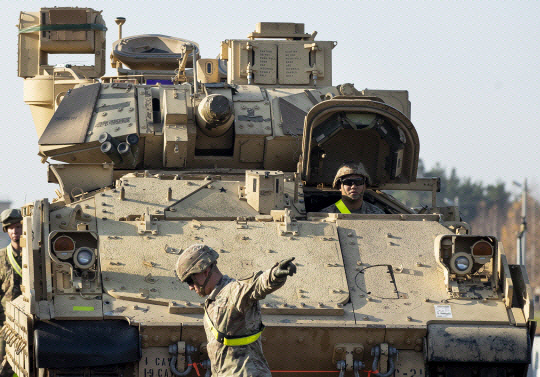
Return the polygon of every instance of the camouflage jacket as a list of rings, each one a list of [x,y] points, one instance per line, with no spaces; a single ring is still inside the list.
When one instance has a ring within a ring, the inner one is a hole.
[[[254,274],[251,278],[237,281],[225,275],[222,278],[206,300],[205,309],[209,318],[217,330],[224,333],[228,336],[236,336],[251,335],[259,331],[262,323],[260,306],[258,300],[264,299],[269,294],[283,286],[287,278],[277,279],[272,275],[272,269]],[[248,376],[267,377],[271,376],[268,364],[263,354],[261,340],[260,338],[254,342],[244,346],[227,346],[217,341],[207,320],[204,320],[204,326],[208,341],[207,349],[211,364],[213,377],[235,376],[250,377]]]
[[[382,210],[378,207],[364,200],[362,205],[359,209],[355,210],[351,210],[351,213],[362,214],[384,214],[384,211]],[[340,211],[335,204],[333,204],[321,210],[320,212],[329,213],[340,213]]]
[[[4,314],[6,303],[21,295],[21,286],[22,280],[21,276],[16,273],[10,263],[6,247],[0,250],[0,293],[2,309],[1,308],[0,318],[2,322],[6,319]],[[14,250],[14,256],[19,266],[22,266],[22,254]]]

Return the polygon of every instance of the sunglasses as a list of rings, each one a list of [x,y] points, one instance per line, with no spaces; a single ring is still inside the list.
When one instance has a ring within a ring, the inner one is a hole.
[[[193,282],[192,276],[190,276],[186,278],[185,283],[187,283],[189,286],[193,286],[194,284],[194,280]]]
[[[366,181],[365,177],[360,177],[362,178],[349,179],[345,179],[341,180],[342,184],[348,186],[352,186],[354,183],[354,185],[359,186],[363,185]]]

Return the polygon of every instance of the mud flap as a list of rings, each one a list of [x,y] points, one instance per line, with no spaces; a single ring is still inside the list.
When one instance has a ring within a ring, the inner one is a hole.
[[[532,343],[527,327],[499,326],[483,326],[434,324],[428,326],[427,345],[426,354],[428,363],[496,363],[529,364],[531,360]]]
[[[40,322],[35,327],[34,336],[35,356],[37,368],[65,368],[101,366],[133,362],[138,362],[141,356],[141,350],[138,329],[123,321],[114,321],[62,321]]]

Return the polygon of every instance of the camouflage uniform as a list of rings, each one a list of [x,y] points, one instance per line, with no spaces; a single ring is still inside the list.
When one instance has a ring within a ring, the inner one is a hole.
[[[372,204],[365,201],[364,201],[362,205],[359,209],[354,210],[350,210],[351,213],[362,214],[384,214],[384,211],[382,210],[378,207]],[[340,211],[335,204],[333,204],[321,210],[320,212],[329,213],[341,213]]]
[[[0,250],[0,295],[2,308],[0,312],[0,318],[2,325],[5,321],[6,304],[21,294],[21,289],[22,277],[16,272],[11,264],[8,252],[11,251],[16,262],[20,267],[22,264],[22,250],[14,250],[11,243],[7,247]],[[2,223],[2,228],[4,232],[8,232],[8,228],[13,225],[21,223],[22,217],[20,209],[5,209],[0,215],[0,219]],[[4,365],[0,377],[6,377],[14,375],[13,371],[7,362],[5,348],[6,344],[3,336],[0,340],[0,360]]]
[[[364,177],[368,186],[371,182],[371,179],[364,165],[360,162],[346,162],[339,167],[333,182],[333,188],[340,188],[341,184],[341,179],[351,175],[359,175]],[[349,210],[351,213],[362,214],[384,214],[384,211],[372,204],[364,201],[359,209]],[[325,213],[341,213],[335,203],[319,211]]]
[[[0,250],[0,288],[1,304],[2,308],[0,314],[0,319],[3,325],[6,318],[5,316],[6,306],[7,303],[17,297],[21,294],[21,288],[22,279],[20,275],[15,272],[9,260],[7,247]],[[8,362],[6,362],[2,371],[0,377],[10,377],[14,374]],[[0,340],[0,357],[2,358],[1,362],[5,356],[5,348],[6,344],[3,336]],[[21,250],[17,251],[13,249],[13,254],[17,263],[21,266],[22,264],[22,257]]]
[[[247,336],[259,332],[262,324],[260,307],[258,300],[264,299],[268,295],[284,285],[287,277],[277,278],[272,273],[272,269],[254,274],[251,278],[236,281],[225,274],[221,279],[206,300],[205,307],[208,316],[215,328],[229,336]],[[261,339],[247,345],[239,346],[227,346],[217,341],[211,330],[211,326],[206,319],[204,325],[208,341],[207,347],[212,369],[212,375],[216,377],[233,376],[240,376],[245,377],[252,376],[263,377],[272,376],[268,364],[263,354]]]

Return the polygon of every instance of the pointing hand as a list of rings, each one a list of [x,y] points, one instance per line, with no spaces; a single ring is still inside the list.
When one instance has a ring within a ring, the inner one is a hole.
[[[276,278],[282,278],[287,276],[291,276],[296,273],[297,269],[295,264],[291,262],[296,258],[293,257],[288,259],[287,259],[280,262],[276,268],[273,273]]]

